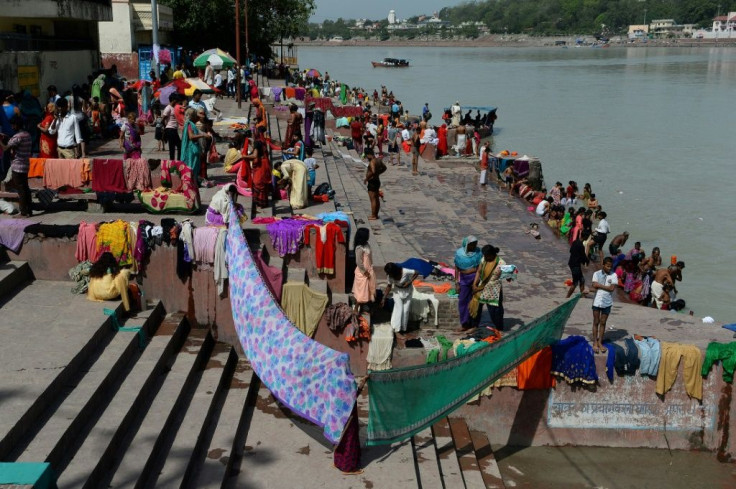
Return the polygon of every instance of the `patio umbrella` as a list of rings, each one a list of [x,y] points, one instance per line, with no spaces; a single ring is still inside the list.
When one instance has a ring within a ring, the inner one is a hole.
[[[307,71],[306,76],[314,78],[321,78],[322,75],[321,74],[318,70],[314,69],[311,69]]]
[[[236,64],[236,60],[226,52],[218,48],[214,48],[206,51],[197,56],[193,62],[194,67],[202,68],[206,66],[207,61],[210,61],[210,63],[213,67],[218,66],[219,68],[232,66]]]

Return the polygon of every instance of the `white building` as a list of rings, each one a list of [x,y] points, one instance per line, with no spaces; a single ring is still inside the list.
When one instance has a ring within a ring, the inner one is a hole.
[[[390,25],[394,24],[397,22],[395,10],[390,10],[388,14],[387,20]]]
[[[152,45],[152,24],[153,18],[150,0],[112,0],[113,20],[108,22],[99,22],[98,26],[99,32],[101,58],[104,66],[116,65],[120,74],[130,79],[138,78],[139,70],[138,49],[140,45]],[[172,8],[158,4],[158,39],[160,45],[168,44],[174,26]]]
[[[729,12],[727,15],[714,18],[712,28],[709,30],[700,30],[693,33],[693,37],[708,39],[725,39],[736,38],[736,12]]]

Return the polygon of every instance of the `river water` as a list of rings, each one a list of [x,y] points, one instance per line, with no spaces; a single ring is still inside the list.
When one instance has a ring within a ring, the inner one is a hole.
[[[299,47],[299,66],[329,72],[332,78],[372,90],[386,84],[412,113],[418,113],[427,101],[437,122],[443,110],[457,100],[464,106],[499,106],[493,150],[505,149],[541,158],[546,184],[576,180],[580,187],[589,182],[607,214],[614,235],[629,230],[631,243],[638,240],[649,255],[653,246],[659,246],[666,261],[673,254],[686,263],[679,295],[698,316],[709,316],[726,323],[736,321],[733,299],[736,288],[736,221],[731,214],[736,186],[736,112],[732,104],[736,98],[736,50],[727,48],[535,48]],[[369,61],[386,57],[409,58],[412,66],[407,69],[373,69]]]

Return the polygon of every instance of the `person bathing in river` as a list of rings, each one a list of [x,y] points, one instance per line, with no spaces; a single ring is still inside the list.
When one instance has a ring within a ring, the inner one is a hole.
[[[626,231],[614,237],[611,241],[609,245],[609,251],[612,257],[616,258],[620,253],[622,248],[625,244],[630,234]]]
[[[461,156],[465,154],[466,146],[466,128],[463,124],[456,127],[456,144],[453,149],[455,150],[457,156]]]
[[[669,299],[669,294],[665,297],[665,288],[668,287],[672,290],[674,283],[671,276],[670,271],[667,267],[662,269],[658,269],[654,274],[654,279],[651,285],[651,292],[652,298],[657,309],[662,309],[663,304],[665,303],[665,299]]]

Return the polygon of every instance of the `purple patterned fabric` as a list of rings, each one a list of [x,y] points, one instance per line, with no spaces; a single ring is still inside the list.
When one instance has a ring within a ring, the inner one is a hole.
[[[281,258],[289,254],[295,254],[299,249],[303,241],[303,230],[307,225],[312,224],[323,225],[322,221],[287,219],[274,222],[267,225],[267,230],[271,239],[272,245]]]
[[[338,442],[348,421],[357,396],[357,388],[350,368],[348,355],[331,349],[311,339],[299,331],[288,319],[270,292],[254,261],[240,226],[229,226],[227,240],[227,252],[231,303],[235,327],[243,349],[255,372],[276,398],[296,413],[323,428],[326,438],[333,443]],[[231,222],[237,222],[237,216],[231,211]]]
[[[25,219],[2,219],[0,222],[0,245],[4,246],[15,253],[18,253],[22,245],[25,234],[24,229],[34,223],[33,221]]]

